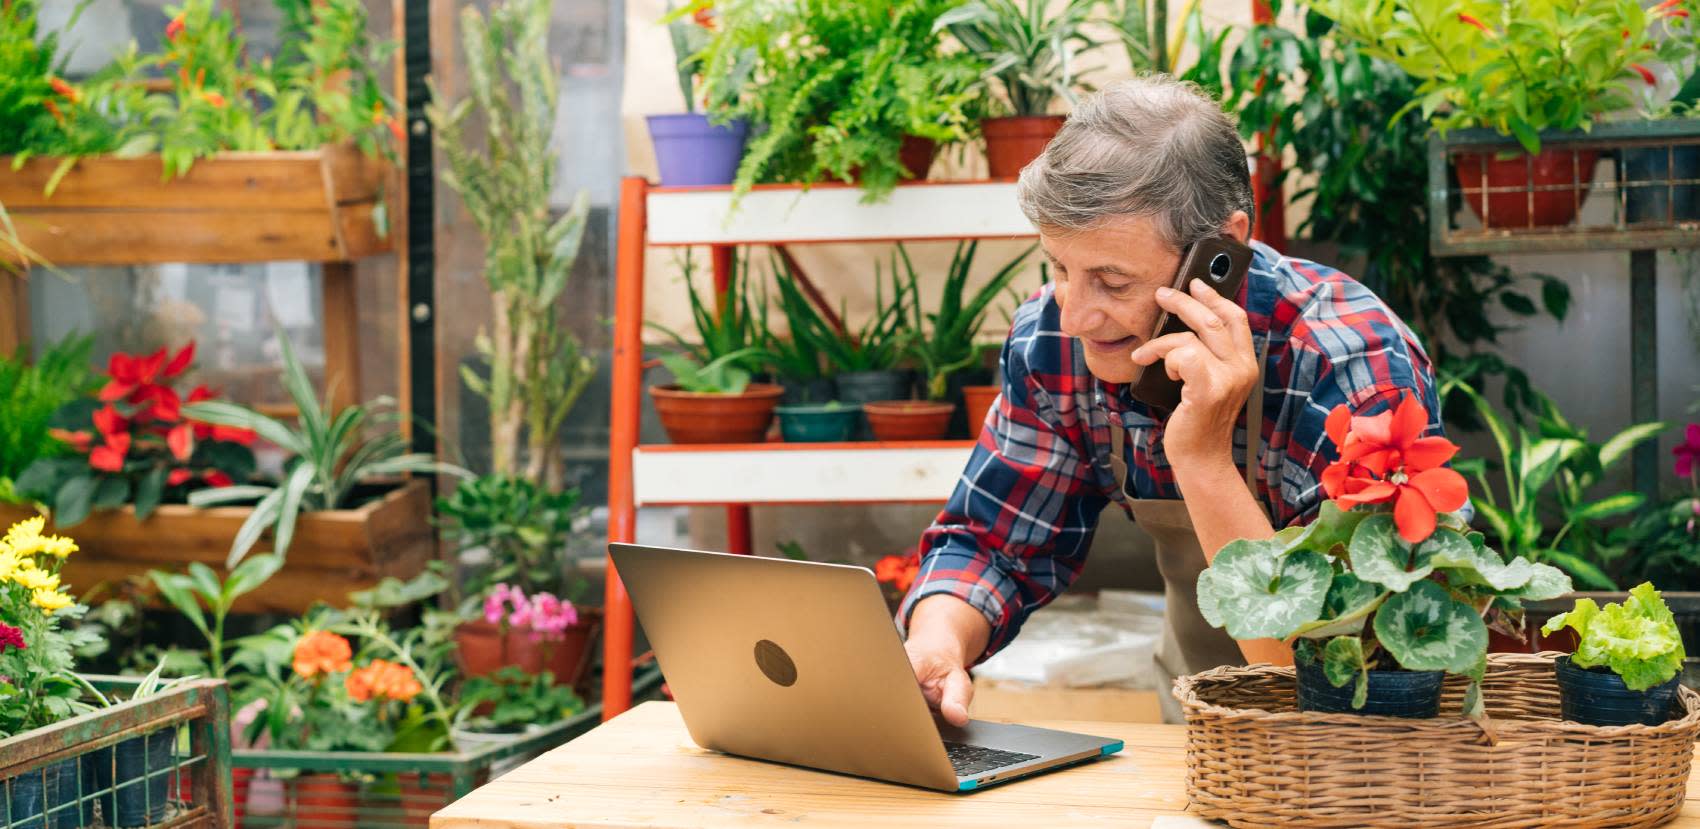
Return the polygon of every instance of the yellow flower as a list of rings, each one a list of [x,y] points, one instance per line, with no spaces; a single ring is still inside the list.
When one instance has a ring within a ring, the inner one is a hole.
[[[41,552],[57,558],[63,559],[79,549],[75,541],[71,538],[60,536],[43,536]]]
[[[42,515],[16,523],[8,531],[4,540],[16,556],[21,558],[43,553],[62,559],[78,548],[71,538],[42,534],[46,519]]]
[[[4,542],[0,542],[0,585],[11,580],[19,564],[18,558]]]
[[[45,516],[37,516],[19,522],[10,527],[4,538],[4,542],[16,550],[20,551],[20,555],[31,554],[23,551],[30,541],[39,537],[45,525]]]
[[[49,614],[72,604],[73,598],[64,593],[49,589],[36,589],[33,593],[32,603]]]
[[[30,590],[37,591],[52,591],[58,589],[60,580],[58,575],[49,573],[36,567],[31,563],[26,561],[19,564],[13,573],[12,581]]]

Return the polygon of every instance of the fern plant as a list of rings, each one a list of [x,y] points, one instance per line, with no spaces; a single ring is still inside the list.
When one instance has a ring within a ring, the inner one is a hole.
[[[98,383],[90,366],[92,337],[72,337],[51,345],[34,364],[28,360],[27,346],[21,347],[10,357],[0,357],[0,503],[12,497],[12,483],[36,458],[56,452],[59,444],[49,436],[53,416],[61,407],[93,391]]]

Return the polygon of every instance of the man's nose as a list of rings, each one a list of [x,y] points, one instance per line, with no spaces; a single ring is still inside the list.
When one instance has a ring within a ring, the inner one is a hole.
[[[1086,284],[1087,280],[1078,278],[1059,282],[1056,289],[1060,308],[1060,325],[1064,333],[1076,336],[1096,330],[1103,317],[1101,298]]]

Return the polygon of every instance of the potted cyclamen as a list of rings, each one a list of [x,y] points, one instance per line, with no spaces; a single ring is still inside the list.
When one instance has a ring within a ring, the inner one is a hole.
[[[1240,640],[1293,638],[1299,710],[1421,717],[1435,716],[1445,672],[1472,678],[1464,709],[1470,717],[1482,715],[1479,684],[1485,671],[1488,635],[1483,616],[1518,606],[1519,601],[1551,599],[1572,590],[1569,576],[1554,567],[1517,558],[1507,561],[1456,513],[1469,498],[1465,478],[1445,465],[1458,449],[1443,437],[1423,437],[1429,416],[1421,402],[1409,397],[1392,410],[1370,417],[1354,417],[1343,404],[1329,415],[1325,432],[1339,450],[1339,459],[1326,469],[1321,482],[1329,498],[1311,525],[1283,529],[1267,540],[1239,539],[1223,547],[1198,579],[1199,608],[1206,620]]]
[[[990,178],[1011,179],[1040,155],[1065,121],[1065,116],[1048,114],[1053,101],[1059,98],[1074,104],[1076,79],[1072,64],[1075,57],[1098,46],[1083,30],[1097,4],[1096,0],[1067,0],[1058,8],[1044,0],[976,0],[948,10],[934,22],[934,31],[948,30],[968,51],[988,65],[982,77],[988,86],[994,80],[1001,86],[1010,115],[982,119],[979,126],[984,137]]]
[[[1605,726],[1640,724],[1657,725],[1668,720],[1677,696],[1678,680],[1686,653],[1673,615],[1651,583],[1644,583],[1630,590],[1626,600],[1600,607],[1590,598],[1577,599],[1573,610],[1550,619],[1541,630],[1549,634],[1568,627],[1580,636],[1574,653],[1557,658],[1555,669],[1561,696],[1561,711],[1566,720]]]
[[[699,111],[697,77],[702,71],[702,52],[708,44],[715,25],[712,3],[702,0],[670,13],[665,19],[673,47],[679,85],[686,113],[649,115],[646,119],[659,170],[661,186],[728,185],[735,179],[748,131],[748,122],[742,118],[732,118],[720,123],[711,122],[709,116]],[[729,101],[711,108],[722,109],[730,107]],[[736,96],[740,91],[732,89],[731,94]]]

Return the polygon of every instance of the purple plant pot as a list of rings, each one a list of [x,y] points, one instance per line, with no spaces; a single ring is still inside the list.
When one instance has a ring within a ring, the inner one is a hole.
[[[668,114],[647,116],[647,122],[659,168],[661,186],[693,186],[726,185],[734,181],[741,159],[747,134],[747,122],[740,119],[724,125],[712,125],[704,114]]]

